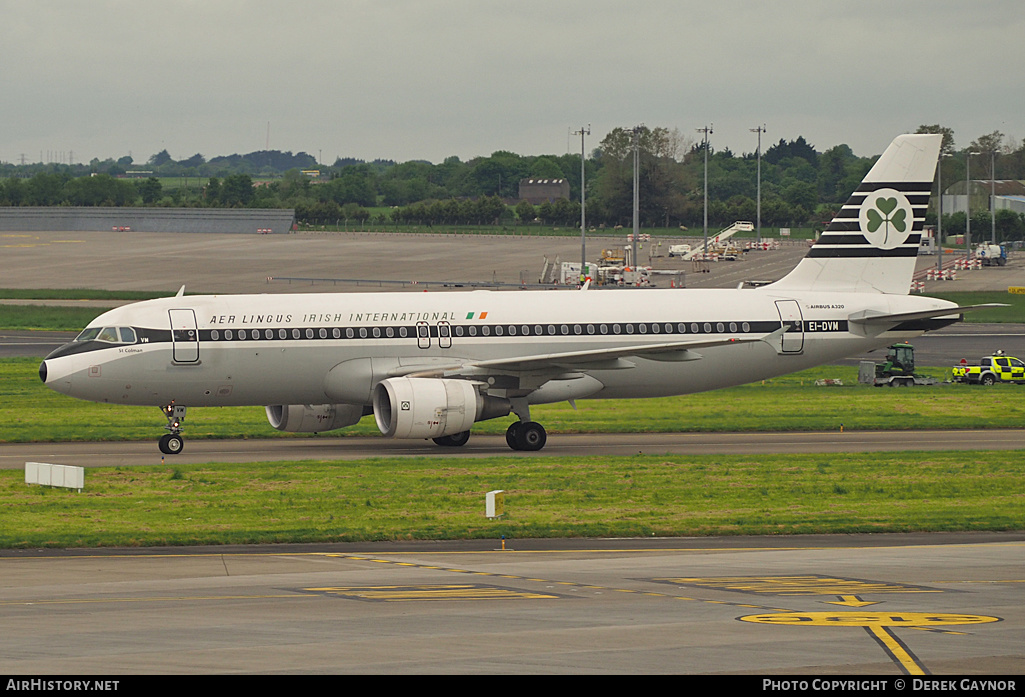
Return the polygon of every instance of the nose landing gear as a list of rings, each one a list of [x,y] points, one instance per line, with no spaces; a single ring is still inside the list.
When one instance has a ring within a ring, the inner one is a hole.
[[[167,419],[167,424],[164,428],[169,432],[160,438],[158,443],[160,451],[165,454],[175,455],[180,453],[184,446],[184,440],[181,435],[187,407],[176,405],[172,402],[161,409]]]

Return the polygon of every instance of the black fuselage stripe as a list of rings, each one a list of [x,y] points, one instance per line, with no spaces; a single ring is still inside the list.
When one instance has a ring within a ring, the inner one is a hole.
[[[612,339],[700,336],[742,334],[767,334],[779,329],[784,323],[778,320],[751,322],[724,321],[720,322],[599,323],[519,324],[457,324],[448,326],[450,333],[442,337],[439,325],[428,325],[429,337],[417,335],[417,325],[369,325],[338,327],[272,327],[199,330],[199,342],[204,343],[290,341],[314,342],[398,340],[412,342],[429,338],[431,346],[437,346],[439,340],[461,342],[517,338]],[[172,343],[171,331],[142,328],[134,328],[141,340],[134,344],[116,344],[99,341],[72,342],[52,352],[47,358],[52,358],[106,349],[153,344]],[[788,331],[811,333],[842,333],[848,331],[848,321],[844,319],[785,321]],[[196,343],[191,341],[176,339],[176,343]],[[678,331],[683,323],[685,331]],[[243,330],[246,337],[239,338]]]
[[[919,252],[918,246],[908,247],[899,247],[892,249],[883,249],[865,246],[866,247],[841,246],[833,247],[822,244],[817,244],[810,249],[807,257],[812,258],[847,258],[868,257],[875,258],[898,257],[916,257]]]

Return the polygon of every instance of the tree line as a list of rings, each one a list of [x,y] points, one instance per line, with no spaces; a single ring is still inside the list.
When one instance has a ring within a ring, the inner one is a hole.
[[[173,206],[294,208],[301,223],[352,220],[414,224],[523,224],[580,225],[580,156],[576,154],[529,156],[503,151],[465,161],[453,156],[437,164],[416,160],[403,163],[337,158],[331,167],[318,167],[315,158],[305,153],[267,151],[207,159],[198,154],[177,162],[164,150],[149,159],[141,178],[125,178],[135,165],[129,158],[91,162],[87,165],[0,165],[0,205],[9,206]],[[704,163],[708,148],[708,223],[718,226],[756,218],[757,152],[738,154],[682,135],[676,128],[614,128],[585,159],[588,226],[629,227],[632,223],[634,145],[638,149],[640,218],[643,227],[701,227],[704,216]],[[874,158],[856,156],[845,143],[820,151],[802,137],[772,143],[761,155],[761,219],[764,226],[821,225],[828,221],[873,164]],[[992,165],[996,179],[1025,179],[1025,145],[1009,141],[999,131],[981,136],[957,152],[952,130],[940,125],[922,125],[917,131],[944,134],[942,183],[946,186],[964,178],[966,152],[972,151],[972,179],[990,178]],[[571,197],[537,206],[517,200],[520,180],[531,177],[568,180]],[[1001,214],[1007,234],[1022,236],[1008,214]],[[951,216],[950,231],[957,231],[958,218]],[[304,170],[319,169],[316,179]]]

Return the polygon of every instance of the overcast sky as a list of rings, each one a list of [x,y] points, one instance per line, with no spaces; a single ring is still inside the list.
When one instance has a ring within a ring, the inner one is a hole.
[[[503,149],[526,155],[579,152],[580,141],[567,133],[590,123],[589,151],[613,128],[641,124],[674,128],[697,140],[696,128],[713,124],[712,147],[753,153],[757,137],[747,129],[766,124],[765,144],[802,135],[820,151],[845,142],[859,155],[878,155],[895,135],[935,122],[954,129],[957,148],[996,129],[1018,140],[1025,136],[1025,13],[1020,0],[704,0],[185,0],[0,0],[0,160],[6,162],[131,157],[139,164],[165,148],[175,160],[199,153],[207,157],[269,149],[307,152],[329,164],[339,157],[441,160],[454,154],[464,160]]]

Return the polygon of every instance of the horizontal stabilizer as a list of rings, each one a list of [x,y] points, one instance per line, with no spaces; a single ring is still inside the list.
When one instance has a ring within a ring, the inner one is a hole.
[[[897,313],[873,313],[865,311],[849,315],[848,322],[867,325],[892,325],[908,321],[958,315],[963,312],[990,308],[1006,307],[1009,305],[998,303],[988,303],[975,305],[913,312]]]

